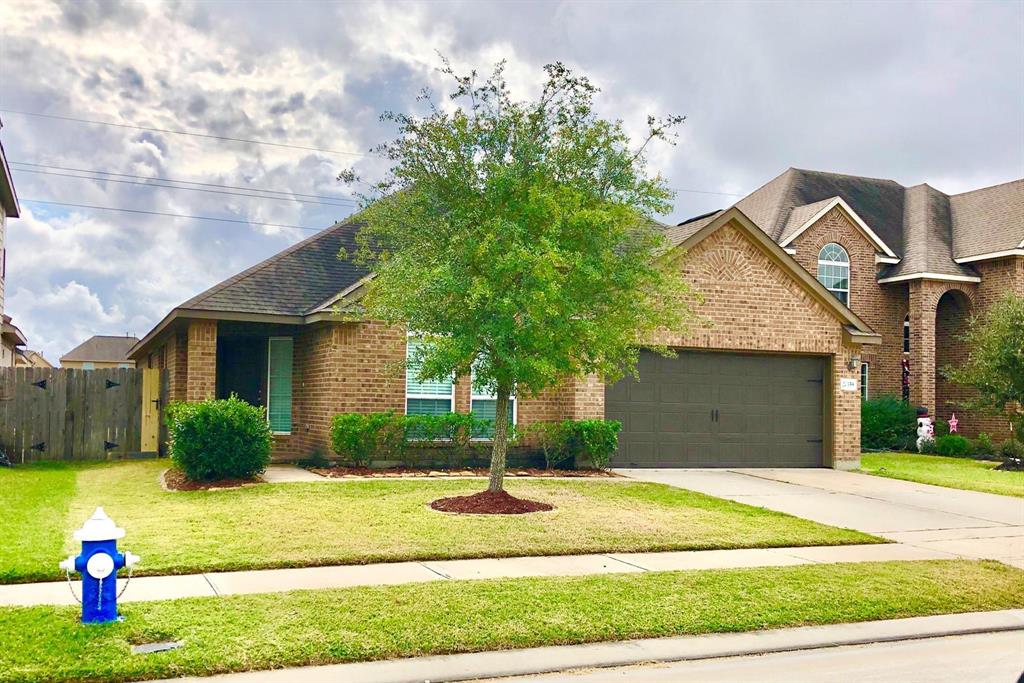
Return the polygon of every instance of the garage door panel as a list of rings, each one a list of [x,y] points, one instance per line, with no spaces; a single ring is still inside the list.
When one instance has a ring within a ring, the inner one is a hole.
[[[816,357],[681,351],[674,359],[647,352],[640,353],[639,380],[627,378],[607,389],[606,410],[608,418],[623,421],[619,451],[611,462],[617,466],[656,467],[753,467],[820,466],[822,457],[823,359]]]
[[[675,404],[682,405],[687,402],[687,391],[688,387],[683,383],[672,381],[671,382],[661,383],[657,385],[656,393],[660,404]]]
[[[623,429],[627,432],[635,435],[646,434],[652,434],[656,432],[655,423],[655,414],[645,411],[630,411],[623,422]]]
[[[672,431],[681,431],[696,437],[711,437],[714,433],[713,424],[710,417],[712,409],[711,404],[696,404],[687,406],[685,411],[676,416],[678,425],[678,429]]]

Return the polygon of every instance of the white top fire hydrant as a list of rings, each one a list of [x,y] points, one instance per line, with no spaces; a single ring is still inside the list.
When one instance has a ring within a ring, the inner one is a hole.
[[[139,556],[127,551],[123,554],[117,551],[117,540],[125,536],[125,530],[117,526],[104,511],[102,507],[98,507],[91,518],[85,522],[82,528],[74,532],[74,538],[82,543],[82,551],[77,557],[73,555],[60,562],[59,567],[67,572],[70,584],[70,572],[76,571],[82,574],[82,623],[107,623],[118,619],[116,604],[116,572],[123,567],[130,569],[140,560]]]

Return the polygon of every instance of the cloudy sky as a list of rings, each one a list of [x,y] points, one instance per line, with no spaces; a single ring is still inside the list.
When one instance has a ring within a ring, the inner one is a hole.
[[[484,69],[506,58],[512,88],[526,97],[537,90],[543,64],[560,59],[587,74],[601,86],[600,110],[639,130],[647,113],[687,115],[678,146],[655,149],[651,162],[679,192],[672,218],[677,220],[729,205],[790,166],[890,178],[908,185],[925,182],[951,194],[1024,176],[1024,2],[840,3],[393,2],[360,4],[280,2],[6,2],[0,3],[0,133],[22,202],[22,217],[10,222],[6,311],[51,361],[94,333],[143,335],[177,303],[308,235],[328,224],[352,211],[349,192],[335,180],[338,171],[353,164],[369,176],[380,171],[378,160],[361,154],[394,132],[377,121],[382,110],[414,111],[416,93],[424,86],[440,87],[438,51],[460,67]],[[276,143],[263,145],[26,115],[17,111]],[[225,222],[61,206],[32,200],[231,219]],[[202,192],[138,185],[139,177],[192,181]]]

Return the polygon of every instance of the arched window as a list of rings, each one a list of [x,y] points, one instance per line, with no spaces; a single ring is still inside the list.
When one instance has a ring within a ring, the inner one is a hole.
[[[819,253],[818,266],[818,280],[841,301],[849,306],[849,293],[850,263],[848,254],[843,247],[835,243],[829,243],[824,246]]]
[[[903,353],[910,353],[910,317],[909,312],[905,318],[903,324]]]

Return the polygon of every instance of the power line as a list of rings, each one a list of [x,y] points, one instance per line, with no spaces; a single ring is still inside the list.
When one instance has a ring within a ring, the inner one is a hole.
[[[304,204],[313,204],[352,209],[352,205],[348,204],[296,199],[284,196],[280,197],[195,187],[186,187],[112,178],[107,178],[67,173],[61,173],[44,170],[17,168],[20,172],[27,173],[44,174],[59,177],[94,180],[95,181],[127,184],[155,188],[176,189],[243,197],[247,197],[277,201],[286,201]]]
[[[337,150],[307,146],[240,138],[188,131],[143,126],[132,124],[110,122],[91,119],[0,108],[0,112],[35,117],[124,128],[198,137],[217,140],[238,142],[335,154],[362,157],[382,157],[376,154]],[[670,188],[677,192],[743,197],[744,194],[679,188]]]
[[[214,135],[210,133],[198,133],[186,130],[176,130],[169,128],[157,128],[125,123],[119,123],[52,114],[43,114],[39,112],[27,112],[16,110],[0,109],[5,114],[18,114],[23,116],[38,117],[44,119],[54,119],[58,121],[72,121],[78,123],[89,123],[101,126],[113,126],[117,128],[130,128],[134,130],[146,130],[158,133],[171,133],[175,135],[188,135],[216,140],[227,140],[233,142],[246,142],[250,144],[264,144],[276,147],[286,147],[292,150],[303,150],[307,152],[320,152],[333,155],[345,155],[351,157],[381,157],[372,153],[360,152],[350,152],[343,150],[328,150],[328,148],[308,146],[301,144],[291,144],[287,142],[273,142],[242,137],[230,137],[226,135]],[[722,193],[707,189],[692,189],[680,187],[672,187],[678,193],[691,193],[697,195],[721,195],[725,197],[746,197],[737,193]]]
[[[319,232],[326,228],[250,221],[238,219],[221,218],[152,211],[93,205],[59,202],[47,200],[27,199],[20,199],[20,202],[60,206],[121,212],[139,214],[189,219],[262,226],[286,228]]]
[[[712,195],[718,195],[740,197],[748,196],[740,193],[735,193],[712,191],[708,191],[691,189],[673,188],[668,188],[676,192],[692,193]]]
[[[119,123],[67,116],[0,108],[0,112],[35,117],[132,129],[205,138],[212,139],[270,146],[343,155],[364,157],[377,156],[369,153],[362,153],[340,150],[336,150],[291,144],[240,138],[188,131],[143,126],[132,124]]]
[[[349,198],[299,193],[246,186],[237,186],[224,184],[203,182],[142,175],[121,173],[95,169],[87,169],[54,165],[15,161],[10,161],[11,165],[17,167],[27,166],[39,168],[116,176],[141,180],[151,180],[192,185],[278,194],[285,195],[289,197],[300,197],[350,203],[357,206],[357,201]]]

